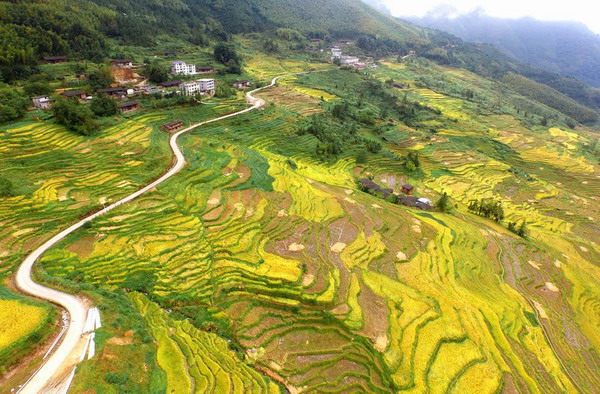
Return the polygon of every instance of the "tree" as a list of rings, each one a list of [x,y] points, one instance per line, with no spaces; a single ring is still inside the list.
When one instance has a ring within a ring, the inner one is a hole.
[[[52,104],[52,111],[56,121],[71,130],[81,135],[87,136],[91,135],[94,130],[95,126],[92,121],[92,114],[89,108],[81,104],[78,100],[72,99],[71,100],[60,98]]]
[[[217,84],[215,91],[215,97],[220,98],[226,98],[231,97],[236,95],[236,90],[232,87],[224,83],[219,83],[221,84]]]
[[[108,68],[101,68],[97,70],[90,73],[88,77],[88,81],[91,88],[96,89],[107,87],[111,85],[114,81],[114,78],[110,69]]]
[[[268,39],[264,41],[263,45],[263,49],[268,53],[275,53],[279,51],[279,47],[277,43],[273,40],[272,39]]]
[[[34,96],[46,95],[50,94],[53,90],[47,83],[41,82],[30,82],[25,85],[23,89],[26,95],[31,97]]]
[[[436,203],[435,206],[439,211],[444,212],[449,212],[452,210],[452,206],[450,202],[450,198],[446,192],[443,193],[443,194]]]
[[[115,101],[107,95],[102,94],[92,100],[90,108],[95,115],[100,117],[111,116],[117,114],[117,105]]]
[[[230,73],[241,74],[241,69],[242,59],[236,51],[235,47],[231,44],[226,44],[222,43],[215,46],[213,53],[216,60],[223,64],[227,66],[227,71]]]
[[[161,83],[167,81],[169,76],[169,72],[167,68],[157,63],[152,63],[147,65],[144,69],[144,73],[150,82],[155,83]]]
[[[528,233],[525,220],[524,220],[521,225],[517,231],[517,233],[520,237],[525,238],[527,237],[527,233]]]
[[[0,177],[0,197],[8,197],[13,196],[13,185],[11,181],[10,180],[3,177]]]
[[[30,103],[29,99],[18,93],[15,89],[9,88],[0,89],[0,123],[10,122],[21,118],[24,114]]]

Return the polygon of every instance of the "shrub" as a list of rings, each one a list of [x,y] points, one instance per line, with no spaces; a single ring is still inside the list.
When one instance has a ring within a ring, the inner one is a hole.
[[[0,197],[9,197],[13,195],[13,185],[11,181],[10,180],[3,177],[0,177]]]
[[[91,103],[90,108],[95,115],[102,117],[115,115],[117,112],[117,105],[114,100],[107,95],[103,94],[95,98]]]
[[[89,108],[83,105],[77,100],[70,100],[59,98],[54,102],[52,109],[56,122],[81,135],[88,136],[92,134],[95,128],[92,119],[92,114]]]

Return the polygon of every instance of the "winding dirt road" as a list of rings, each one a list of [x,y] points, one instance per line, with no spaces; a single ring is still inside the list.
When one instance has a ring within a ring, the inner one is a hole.
[[[161,177],[128,196],[81,220],[53,237],[28,255],[19,267],[15,277],[17,287],[22,291],[33,296],[57,304],[69,312],[69,325],[63,340],[58,347],[45,362],[23,386],[19,393],[35,394],[49,391],[49,384],[59,384],[72,368],[79,362],[81,355],[81,343],[87,312],[90,306],[87,300],[38,284],[33,280],[31,275],[34,264],[45,252],[69,235],[87,223],[121,205],[129,202],[146,193],[175,175],[185,167],[185,158],[177,143],[179,136],[203,125],[233,117],[260,108],[265,104],[264,100],[254,97],[253,93],[274,86],[279,78],[294,74],[287,74],[274,77],[270,84],[246,93],[246,100],[251,106],[243,110],[194,124],[173,134],[170,138],[169,143],[175,157],[175,161],[171,168]]]

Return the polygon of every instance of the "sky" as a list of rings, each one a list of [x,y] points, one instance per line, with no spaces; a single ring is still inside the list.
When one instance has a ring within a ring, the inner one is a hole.
[[[530,16],[540,20],[556,20],[561,21],[568,20],[582,22],[596,33],[600,35],[600,0],[570,0],[566,1],[552,0],[450,0],[378,0],[384,4],[394,16],[423,16],[430,11],[440,6],[449,4],[461,13],[467,13],[479,8],[483,9],[487,15],[504,18],[515,18]]]

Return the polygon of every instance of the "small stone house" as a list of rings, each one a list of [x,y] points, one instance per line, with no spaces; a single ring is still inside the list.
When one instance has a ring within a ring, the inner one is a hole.
[[[162,125],[161,128],[163,131],[170,132],[174,132],[180,129],[183,125],[183,121],[181,120],[176,120],[174,121],[168,122]]]
[[[140,109],[139,102],[135,100],[131,101],[129,101],[117,104],[117,106],[118,110],[122,113],[128,113],[136,111]]]

